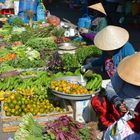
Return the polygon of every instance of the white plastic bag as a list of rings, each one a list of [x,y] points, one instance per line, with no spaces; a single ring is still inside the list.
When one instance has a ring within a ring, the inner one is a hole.
[[[8,9],[9,8],[13,8],[14,6],[13,0],[5,0],[4,6]]]
[[[104,136],[103,140],[140,140],[140,135],[134,132],[127,123],[128,120],[132,119],[132,116],[130,114],[126,113],[121,119],[120,117],[120,120],[111,125],[106,131],[104,135]]]

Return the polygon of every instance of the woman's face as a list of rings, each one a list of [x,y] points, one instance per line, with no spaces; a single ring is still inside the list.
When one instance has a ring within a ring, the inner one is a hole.
[[[115,51],[105,51],[105,53],[109,56],[113,56],[114,52]]]
[[[108,56],[112,56],[116,54],[116,52],[117,54],[120,49],[116,49],[118,50],[106,51],[105,52]]]

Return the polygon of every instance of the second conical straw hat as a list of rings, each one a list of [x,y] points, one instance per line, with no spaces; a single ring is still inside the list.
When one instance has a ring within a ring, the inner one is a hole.
[[[106,15],[105,9],[104,8],[102,4],[103,3],[98,3],[94,4],[90,6],[87,7],[98,11]]]
[[[125,81],[131,84],[138,86],[140,86],[140,52],[139,52],[135,54],[127,57],[122,60],[119,64],[117,70],[120,77]]]
[[[120,48],[127,42],[129,38],[129,34],[128,31],[123,28],[116,26],[111,25],[107,26],[101,30],[101,31],[97,33],[94,39],[94,42],[95,46],[102,50],[108,51],[115,50]]]

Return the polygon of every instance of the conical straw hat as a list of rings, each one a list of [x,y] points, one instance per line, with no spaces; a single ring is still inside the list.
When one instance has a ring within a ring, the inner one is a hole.
[[[127,42],[129,38],[129,34],[128,31],[123,28],[116,26],[115,26],[110,25],[106,27],[96,34],[95,39],[94,37],[94,42],[95,46],[102,50],[108,51],[115,50],[120,48]]]
[[[103,3],[98,3],[94,4],[90,6],[87,7],[98,11],[106,15],[105,9],[104,8],[102,4]]]
[[[117,69],[119,76],[125,81],[131,84],[138,86],[140,86],[140,52],[137,53],[131,56],[129,56],[123,59],[120,63]]]

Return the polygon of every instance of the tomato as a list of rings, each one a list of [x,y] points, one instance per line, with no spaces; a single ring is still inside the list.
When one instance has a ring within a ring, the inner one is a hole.
[[[54,16],[48,16],[47,19],[48,23],[55,25],[53,26],[58,26],[60,23],[60,19],[58,17]]]

